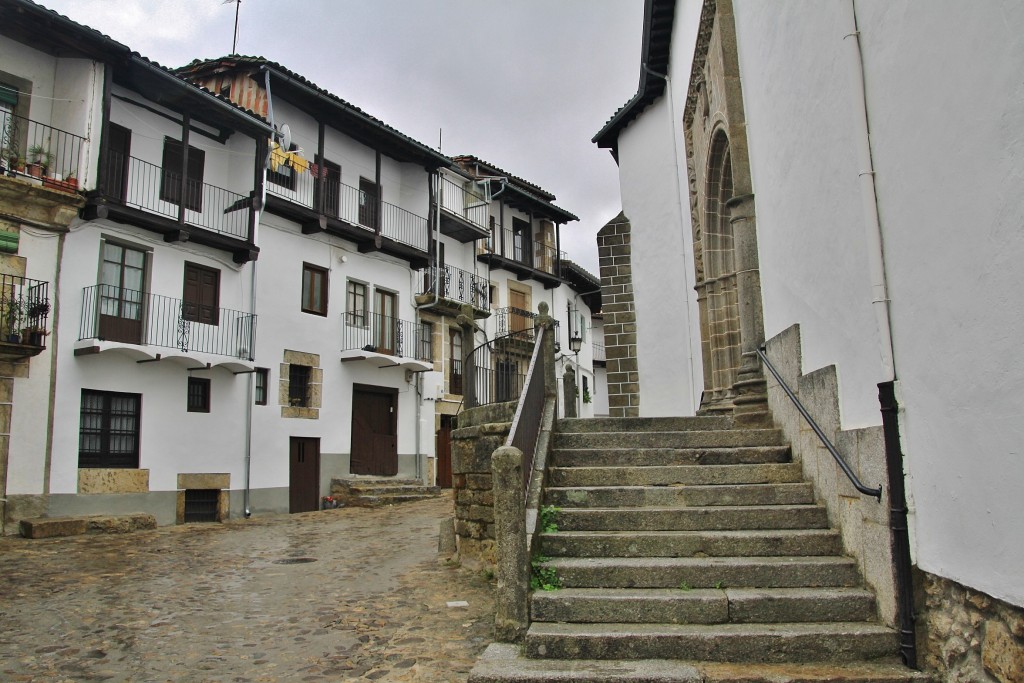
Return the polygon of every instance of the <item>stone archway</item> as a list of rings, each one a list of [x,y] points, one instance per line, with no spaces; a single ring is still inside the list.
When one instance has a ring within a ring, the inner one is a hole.
[[[756,423],[768,417],[766,385],[756,351],[764,338],[753,193],[747,149],[746,131],[731,0],[705,0],[683,121],[686,142],[697,293],[700,314],[704,387],[700,410],[704,412],[732,412],[741,422]]]

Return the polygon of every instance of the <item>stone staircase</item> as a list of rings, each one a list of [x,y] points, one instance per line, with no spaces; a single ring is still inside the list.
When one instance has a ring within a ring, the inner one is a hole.
[[[877,623],[874,595],[863,586],[854,560],[843,556],[840,535],[829,526],[825,508],[815,503],[813,491],[777,429],[735,429],[727,417],[621,418],[559,421],[554,439],[544,504],[558,507],[556,531],[539,534],[539,550],[562,584],[558,590],[532,592],[530,599],[530,627],[521,646],[494,644],[481,657],[469,678],[473,683],[564,681],[669,681],[762,683],[844,681],[852,683],[906,683],[930,680],[898,664],[896,631]]]
[[[331,496],[346,506],[359,507],[375,507],[422,500],[437,497],[442,492],[439,486],[425,486],[417,480],[388,478],[383,479],[333,479],[331,485]]]

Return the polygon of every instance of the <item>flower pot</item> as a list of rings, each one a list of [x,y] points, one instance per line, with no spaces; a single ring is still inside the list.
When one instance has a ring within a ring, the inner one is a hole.
[[[38,178],[42,178],[43,172],[43,168],[40,164],[34,163],[30,163],[26,165],[26,170],[27,174],[33,177]]]

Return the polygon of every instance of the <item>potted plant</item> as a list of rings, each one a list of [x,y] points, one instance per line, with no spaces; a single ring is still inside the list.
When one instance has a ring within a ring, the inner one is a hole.
[[[44,163],[48,154],[44,146],[40,144],[30,146],[27,152],[27,161],[26,170],[29,175],[36,178],[42,178],[44,169]]]
[[[26,308],[25,315],[27,325],[22,331],[22,343],[37,346],[42,346],[45,338],[49,333],[44,329],[44,322],[50,312],[51,308],[49,301],[43,300],[31,302]]]
[[[0,303],[4,304],[4,312],[3,325],[4,339],[9,343],[20,343],[19,326],[22,316],[22,308],[20,300],[12,295],[9,299]]]
[[[70,170],[63,175],[63,180],[53,177],[44,177],[43,182],[44,186],[53,189],[68,192],[77,192],[79,188],[77,182],[76,171]]]

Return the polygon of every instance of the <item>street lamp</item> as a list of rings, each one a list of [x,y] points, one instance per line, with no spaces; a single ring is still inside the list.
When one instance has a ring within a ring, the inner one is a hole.
[[[577,409],[576,417],[582,417],[582,405],[581,401],[582,395],[580,389],[580,377],[578,357],[580,351],[582,347],[582,335],[577,331],[570,334],[569,342],[570,350],[575,356],[575,364],[574,375],[576,383]]]

